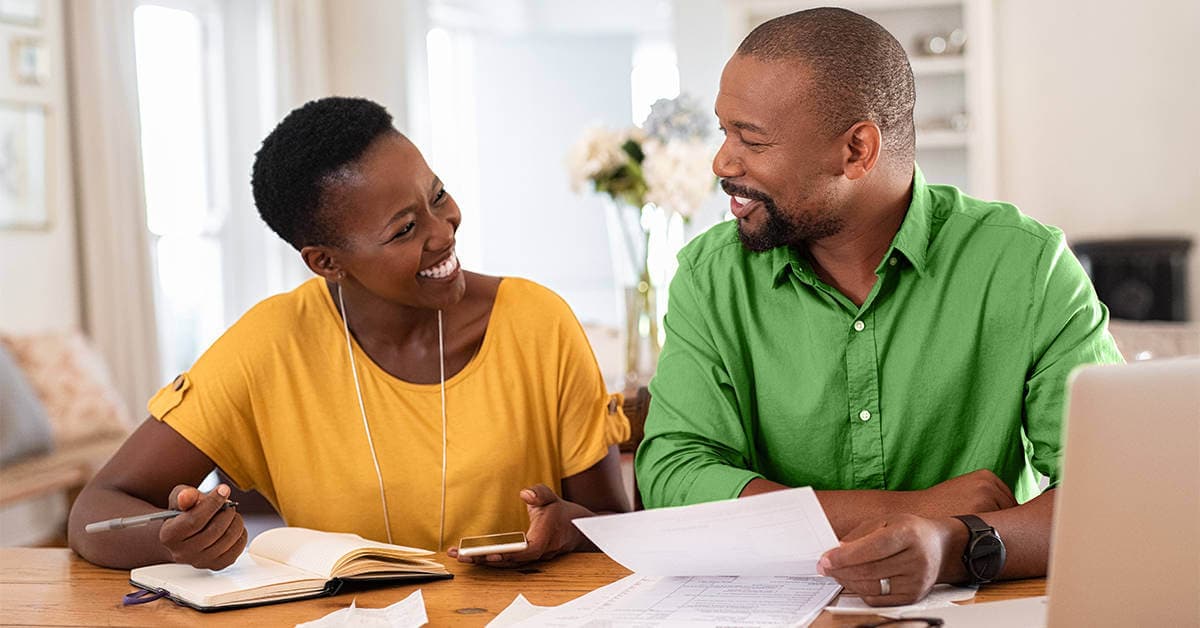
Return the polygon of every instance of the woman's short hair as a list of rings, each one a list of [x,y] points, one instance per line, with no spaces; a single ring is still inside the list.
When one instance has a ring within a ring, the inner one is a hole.
[[[309,102],[291,112],[267,135],[255,157],[251,180],[254,200],[261,217],[274,232],[298,250],[308,245],[339,245],[340,240],[329,221],[321,212],[332,174],[360,158],[378,137],[397,132],[392,125],[392,116],[378,103],[362,98],[328,97]]]

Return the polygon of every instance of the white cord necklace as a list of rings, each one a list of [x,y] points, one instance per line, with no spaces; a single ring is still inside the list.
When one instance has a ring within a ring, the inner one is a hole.
[[[342,285],[338,283],[338,296],[346,342],[361,416],[378,482],[388,543],[393,545],[393,539],[385,488],[367,416],[348,327],[348,318],[342,294]],[[440,504],[438,551],[442,551],[444,542],[447,457],[447,426],[445,394],[445,376],[444,341],[442,311],[438,309],[438,338],[440,373],[440,390],[442,429],[442,470]]]

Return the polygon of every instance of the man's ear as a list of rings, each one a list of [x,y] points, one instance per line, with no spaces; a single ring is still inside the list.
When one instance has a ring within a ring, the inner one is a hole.
[[[310,245],[302,248],[300,253],[305,263],[312,272],[332,282],[339,282],[345,277],[345,273],[333,256],[333,251],[326,246]]]
[[[846,177],[852,180],[858,179],[866,175],[875,167],[882,148],[882,133],[877,124],[871,121],[859,121],[844,133],[843,158],[843,171]]]

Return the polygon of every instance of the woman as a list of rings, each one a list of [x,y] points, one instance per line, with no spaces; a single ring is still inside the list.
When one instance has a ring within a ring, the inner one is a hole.
[[[585,336],[567,305],[546,288],[522,279],[490,277],[461,270],[454,250],[455,234],[461,218],[458,207],[412,143],[392,127],[391,117],[380,105],[362,99],[326,98],[294,110],[268,135],[256,157],[252,178],[255,201],[264,222],[296,249],[317,278],[253,307],[195,363],[149,402],[151,415],[86,487],[71,510],[70,546],[92,563],[123,568],[172,561],[215,570],[231,564],[246,544],[246,531],[235,508],[221,508],[230,489],[223,485],[206,495],[193,487],[218,466],[240,487],[260,491],[290,525],[359,534],[367,538],[439,550],[455,545],[460,537],[527,529],[530,548],[522,553],[487,556],[484,562],[508,566],[586,547],[571,518],[627,510],[615,444],[628,436],[629,424],[610,399]],[[93,534],[82,532],[88,522],[154,511],[169,506],[186,512],[159,525]]]

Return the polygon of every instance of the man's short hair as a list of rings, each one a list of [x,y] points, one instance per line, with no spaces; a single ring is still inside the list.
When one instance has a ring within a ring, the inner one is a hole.
[[[807,96],[811,98],[814,114],[831,137],[844,131],[857,121],[870,120],[880,126],[886,148],[911,161],[915,156],[915,132],[913,118],[915,91],[912,70],[903,47],[886,29],[867,17],[841,8],[817,8],[798,12],[772,19],[756,27],[739,46],[737,53],[762,60],[792,60],[802,62],[812,73],[815,84]]]
[[[361,98],[328,97],[309,102],[288,114],[264,140],[253,165],[251,182],[255,204],[264,222],[278,235],[298,250],[309,245],[337,245],[341,241],[326,216],[319,216],[330,175],[359,159],[374,141],[385,134],[398,133],[392,126],[392,116],[380,104]]]

